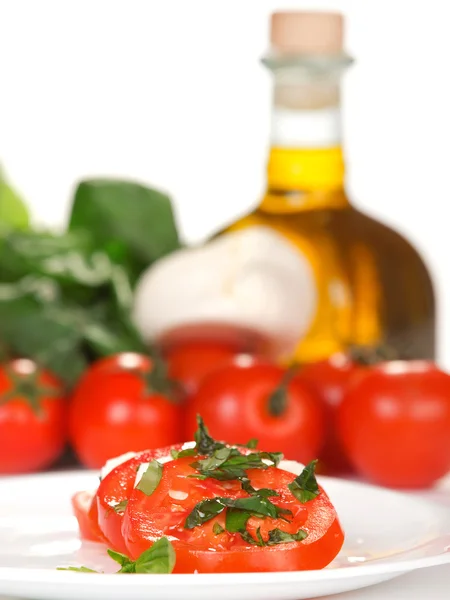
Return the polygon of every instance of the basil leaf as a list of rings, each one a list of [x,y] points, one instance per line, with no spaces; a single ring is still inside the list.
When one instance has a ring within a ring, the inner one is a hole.
[[[163,466],[154,459],[149,465],[142,477],[136,488],[141,491],[148,496],[149,496],[154,492],[158,485],[161,479],[163,470]]]
[[[150,264],[180,247],[177,231],[170,198],[158,191],[131,181],[106,179],[94,179],[81,182],[75,192],[69,224],[69,231],[87,231],[91,233],[97,249],[106,252],[113,262],[123,265],[133,280]]]
[[[226,515],[226,530],[232,533],[240,532],[245,531],[248,519],[252,516],[251,512],[243,510],[228,508]]]
[[[135,563],[130,558],[123,554],[112,550],[108,548],[107,552],[110,557],[122,566],[118,573],[132,573],[136,572],[135,569]]]
[[[175,551],[171,543],[167,537],[162,537],[152,545],[150,549],[141,554],[135,562],[135,573],[158,574],[168,574],[173,571],[176,561],[176,556]]]
[[[304,468],[301,474],[294,479],[292,483],[288,484],[288,488],[297,500],[302,503],[305,503],[316,498],[320,492],[315,475],[315,471],[317,460],[313,460]]]
[[[188,448],[190,449],[180,450],[182,451],[177,451],[173,449],[170,452],[172,458],[175,459],[191,456],[196,456],[197,452],[196,448]]]
[[[213,470],[219,467],[224,463],[225,463],[232,453],[234,449],[230,448],[225,447],[215,450],[211,456],[205,459],[198,461],[191,466],[203,472],[206,471]]]
[[[197,454],[204,455],[212,455],[214,451],[224,447],[227,445],[221,442],[218,442],[212,438],[209,434],[208,430],[201,416],[197,414],[197,425],[198,427],[194,437],[196,444],[196,448]]]
[[[244,446],[250,449],[254,449],[257,447],[258,443],[258,439],[256,438],[251,438]]]
[[[257,546],[262,547],[266,545],[262,537],[261,532],[259,527],[256,532],[257,539],[254,538],[247,530],[239,532],[243,540],[252,545],[256,545]]]
[[[66,571],[70,571],[88,573],[101,573],[98,571],[96,571],[83,566],[79,567],[76,567],[71,566],[67,567],[57,567],[57,570]]]
[[[127,498],[113,507],[114,512],[119,513],[124,512],[127,506],[128,502]]]
[[[225,530],[217,521],[213,526],[213,533],[216,535],[218,535],[224,532]]]
[[[275,506],[269,499],[255,496],[244,498],[236,498],[238,499],[220,497],[199,502],[187,517],[184,527],[187,529],[191,529],[210,520],[222,512],[225,508],[245,511],[250,516],[279,518],[283,518],[283,515],[293,515],[290,511]],[[233,529],[237,527],[235,524],[238,518],[232,515],[229,520]]]
[[[275,497],[280,495],[274,490],[266,488],[255,489],[251,484],[249,479],[243,479],[241,482],[242,489],[251,495],[255,495],[264,498]]]
[[[269,536],[266,545],[275,545],[285,543],[301,541],[305,539],[308,535],[306,531],[301,529],[293,534],[287,533],[277,528],[269,531]]]
[[[273,466],[277,467],[280,462],[283,458],[284,457],[283,453],[279,452],[260,452],[258,454],[261,460],[264,459],[271,461],[273,464]]]
[[[185,522],[184,529],[191,529],[208,521],[221,513],[227,506],[222,502],[223,498],[217,498],[199,502],[194,508],[188,516]]]

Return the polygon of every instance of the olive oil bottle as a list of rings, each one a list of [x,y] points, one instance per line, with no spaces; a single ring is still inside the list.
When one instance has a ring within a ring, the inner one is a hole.
[[[258,228],[262,232],[269,230],[290,243],[292,250],[307,268],[302,271],[304,294],[298,304],[298,318],[308,321],[298,338],[294,358],[300,362],[319,360],[351,346],[388,347],[399,357],[432,359],[435,354],[435,302],[430,276],[421,258],[413,246],[395,231],[361,212],[352,204],[345,191],[345,175],[340,114],[340,80],[351,60],[343,51],[343,17],[335,13],[280,12],[272,15],[271,52],[263,61],[274,76],[271,146],[267,170],[267,190],[258,207],[251,213],[233,224],[219,235]],[[271,242],[275,253],[276,240]]]

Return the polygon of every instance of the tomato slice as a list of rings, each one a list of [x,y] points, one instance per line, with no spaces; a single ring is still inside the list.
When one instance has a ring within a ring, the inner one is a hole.
[[[87,491],[81,491],[76,493],[75,493],[71,500],[74,514],[78,522],[79,529],[81,538],[86,540],[98,542],[103,542],[104,539],[98,526],[97,517],[97,504],[93,501],[96,493]]]
[[[97,521],[99,530],[110,548],[123,553],[127,551],[121,531],[124,509],[120,510],[116,508],[126,501],[133,491],[137,469],[140,464],[170,456],[170,450],[178,450],[182,449],[182,444],[153,450],[140,451],[136,456],[117,466],[101,480],[95,498],[95,503],[97,511]]]
[[[322,488],[316,498],[302,504],[292,495],[287,486],[295,479],[295,475],[279,468],[249,469],[247,475],[254,489],[269,488],[278,493],[269,500],[278,507],[292,512],[288,519],[250,517],[245,528],[256,542],[258,531],[263,540],[267,542],[270,530],[277,529],[293,535],[302,529],[308,534],[304,540],[265,546],[254,545],[243,539],[240,533],[217,532],[217,524],[224,528],[226,509],[216,517],[191,529],[185,529],[185,520],[199,501],[218,497],[235,498],[249,497],[239,481],[219,481],[212,479],[200,480],[191,476],[198,474],[190,465],[193,461],[192,457],[186,457],[164,464],[162,477],[155,491],[149,497],[139,489],[132,489],[122,522],[122,533],[128,555],[135,559],[162,536],[168,536],[175,548],[177,557],[175,573],[212,572],[285,571],[323,568],[332,561],[341,548],[344,537],[335,510]]]

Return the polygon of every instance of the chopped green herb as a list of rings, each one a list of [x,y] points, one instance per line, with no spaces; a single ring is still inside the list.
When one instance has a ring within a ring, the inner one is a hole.
[[[226,447],[225,443],[215,441],[209,434],[208,430],[203,421],[200,415],[197,415],[197,422],[198,428],[196,432],[194,437],[196,444],[196,453],[202,455],[207,455],[209,456],[213,454],[215,450]]]
[[[262,537],[261,532],[259,527],[258,526],[256,533],[257,539],[256,539],[246,530],[245,530],[239,532],[243,540],[252,545],[260,546],[261,547],[266,545]]]
[[[304,468],[301,474],[294,479],[292,483],[288,484],[288,487],[291,492],[301,503],[305,503],[317,497],[320,492],[315,475],[315,468],[318,460],[313,460]]]
[[[285,543],[300,541],[304,540],[308,535],[306,531],[301,529],[296,532],[297,533],[291,534],[283,531],[279,529],[274,529],[269,531],[269,536],[266,545],[275,545]]]
[[[119,513],[124,512],[127,506],[128,502],[127,498],[113,507],[114,512]]]
[[[277,466],[282,458],[282,453],[277,453],[257,452],[246,455],[242,455],[236,448],[221,448],[214,451],[210,458],[195,462],[191,466],[197,470],[203,478],[211,478],[219,480],[230,480],[247,478],[246,469],[266,469],[270,466]],[[270,461],[273,465],[267,465],[264,460]]]
[[[244,446],[250,449],[254,449],[257,447],[258,443],[258,439],[254,438],[251,438]]]
[[[256,532],[257,540],[247,530],[239,531],[241,536],[247,543],[261,547],[266,546],[270,546],[287,543],[301,541],[307,537],[307,532],[301,529],[293,534],[288,533],[278,529],[269,530],[267,541],[264,541],[259,527]]]
[[[252,516],[251,512],[244,510],[228,508],[226,514],[226,530],[231,533],[235,533],[245,531],[247,525],[248,519]]]
[[[238,510],[248,512],[250,516],[278,518],[283,518],[283,515],[293,515],[289,510],[280,508],[273,504],[269,499],[256,496],[251,496],[246,498],[236,498],[238,499],[220,497],[199,502],[187,517],[184,528],[191,529],[208,521],[222,512],[225,508]],[[233,525],[234,530],[237,525]]]
[[[155,460],[154,460],[149,463],[148,469],[143,473],[141,480],[135,488],[141,491],[148,496],[149,496],[154,492],[158,485],[161,479],[162,475],[163,469],[162,465]]]
[[[198,453],[195,447],[193,448],[189,448],[184,450],[178,451],[172,449],[170,452],[172,458],[175,459],[181,458],[189,456],[194,456]]]
[[[218,535],[224,532],[225,530],[217,521],[213,526],[213,533],[216,535]]]
[[[278,496],[280,495],[274,490],[266,488],[255,489],[251,484],[249,479],[242,479],[241,484],[242,489],[251,495],[259,496],[262,498],[266,498]]]

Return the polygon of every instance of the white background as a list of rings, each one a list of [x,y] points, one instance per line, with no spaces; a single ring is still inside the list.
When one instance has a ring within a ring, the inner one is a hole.
[[[0,161],[9,176],[31,205],[36,222],[59,227],[64,225],[74,184],[80,178],[95,175],[129,176],[169,191],[175,200],[179,223],[186,240],[195,242],[252,206],[262,193],[269,132],[270,78],[258,61],[267,48],[269,12],[278,8],[319,8],[343,10],[348,16],[347,48],[358,60],[345,79],[344,131],[348,166],[348,188],[357,205],[405,233],[423,254],[434,274],[439,300],[439,350],[443,364],[450,369],[450,299],[448,206],[450,202],[450,96],[449,73],[450,47],[450,6],[448,0],[337,0],[333,1],[209,0],[0,0]]]

